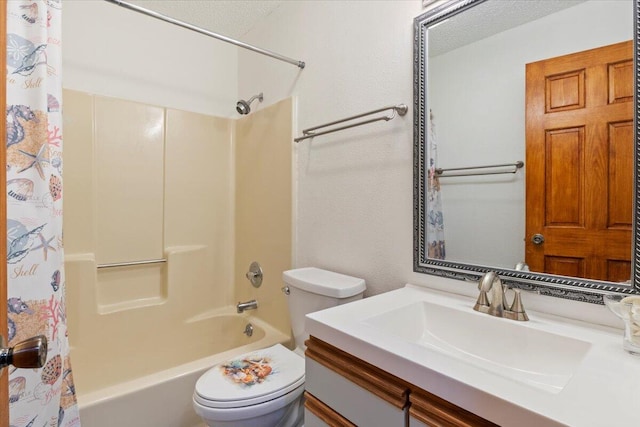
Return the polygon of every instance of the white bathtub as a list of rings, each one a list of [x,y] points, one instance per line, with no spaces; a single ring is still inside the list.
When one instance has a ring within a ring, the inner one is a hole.
[[[157,339],[153,357],[135,355],[114,343],[112,358],[124,365],[116,369],[106,365],[104,370],[91,363],[91,357],[104,357],[104,355],[91,355],[89,351],[72,348],[71,355],[81,420],[83,427],[194,427],[203,425],[192,409],[192,395],[196,380],[212,366],[242,353],[280,343],[287,344],[291,338],[258,319],[247,315],[227,314],[219,315],[192,320],[196,333],[202,334],[201,345],[189,345],[180,349],[180,339],[173,340],[163,337]],[[254,334],[250,339],[242,332],[247,322],[254,326]]]

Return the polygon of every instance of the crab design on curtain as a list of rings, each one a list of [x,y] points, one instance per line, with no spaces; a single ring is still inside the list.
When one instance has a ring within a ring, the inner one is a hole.
[[[64,261],[62,238],[62,182],[61,35],[61,0],[7,1],[7,102],[6,119],[7,193],[8,332],[9,344],[13,345],[35,335],[46,335],[49,346],[45,367],[38,370],[10,370],[9,384],[10,422],[12,427],[38,426],[57,427],[80,426],[75,390],[69,355],[69,346],[66,324]]]

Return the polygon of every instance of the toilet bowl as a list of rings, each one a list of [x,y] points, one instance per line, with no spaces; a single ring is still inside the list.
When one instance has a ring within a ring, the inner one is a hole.
[[[213,367],[199,378],[196,384],[193,399],[194,410],[209,427],[299,427],[303,425],[304,359],[304,341],[308,336],[304,330],[304,316],[309,313],[362,298],[365,287],[365,280],[315,268],[304,268],[286,271],[283,275],[294,337],[297,348],[292,351],[279,344],[263,349],[240,355]]]
[[[278,343],[278,345],[241,355],[228,362],[217,365],[202,376],[197,382],[193,398],[195,412],[210,426],[275,426],[292,427],[301,425],[303,412],[301,397],[304,391],[304,359]]]

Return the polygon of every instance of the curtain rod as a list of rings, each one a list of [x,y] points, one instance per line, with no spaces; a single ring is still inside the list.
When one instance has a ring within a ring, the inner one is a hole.
[[[206,35],[231,44],[289,63],[295,65],[301,69],[305,68],[305,62],[296,60],[267,50],[256,47],[220,34],[215,33],[193,25],[167,16],[139,6],[120,0],[103,0],[108,2],[160,20]]]

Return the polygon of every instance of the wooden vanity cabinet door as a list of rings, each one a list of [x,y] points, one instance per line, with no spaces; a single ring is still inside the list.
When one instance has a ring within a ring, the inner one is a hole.
[[[307,348],[305,355],[306,364],[305,387],[308,398],[305,404],[305,414],[311,414],[308,418],[316,421],[320,411],[324,424],[310,424],[305,419],[305,427],[326,426],[397,427],[407,426],[409,384],[382,370],[314,337],[306,341]],[[331,420],[332,412],[340,416]]]
[[[412,388],[410,395],[409,423],[409,427],[498,427],[497,425],[449,402],[423,390]]]

